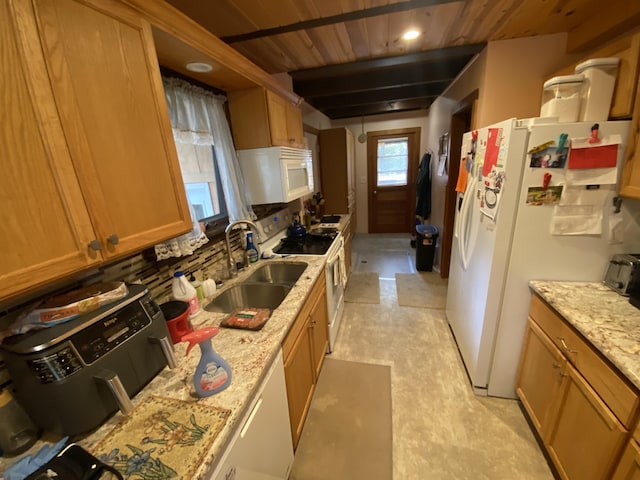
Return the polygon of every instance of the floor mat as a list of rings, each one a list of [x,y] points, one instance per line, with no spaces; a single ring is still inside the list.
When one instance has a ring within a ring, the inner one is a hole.
[[[439,277],[437,273],[427,273],[409,274],[395,273],[398,304],[404,306],[420,307],[436,309],[444,309],[446,305],[447,283]]]
[[[392,421],[391,398],[391,370],[389,366],[353,362],[327,358],[318,382],[294,460],[290,480],[351,480],[355,479],[388,480],[392,478]]]
[[[389,278],[393,279],[395,273],[416,273],[414,257],[409,249],[383,249],[375,250],[371,249],[357,254],[355,263],[354,270],[358,272],[377,272],[381,278]]]
[[[132,414],[119,423],[104,439],[91,449],[93,454],[106,463],[112,465],[122,473],[135,478],[137,474],[142,478],[191,478],[202,462],[202,458],[209,450],[215,438],[225,424],[230,410],[207,406],[193,402],[180,401],[151,395],[135,408]]]
[[[344,302],[357,303],[365,303],[380,304],[380,297],[379,274],[376,272],[352,272],[349,277],[345,291],[344,298]]]

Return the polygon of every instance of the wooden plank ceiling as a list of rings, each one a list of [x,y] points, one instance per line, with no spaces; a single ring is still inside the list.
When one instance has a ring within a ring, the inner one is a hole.
[[[624,22],[638,24],[639,14],[637,6],[629,19],[628,0],[610,0],[606,6],[598,0],[307,0],[169,0],[167,1],[269,73],[289,73],[293,79],[294,91],[317,109],[334,119],[427,108],[488,41],[562,32],[576,33],[575,50],[590,48],[597,42],[612,37],[612,25],[619,30]],[[409,29],[416,29],[422,34],[413,41],[402,40],[402,34]],[[591,23],[590,31],[585,35],[579,28]],[[601,27],[593,28],[593,17],[599,18]]]

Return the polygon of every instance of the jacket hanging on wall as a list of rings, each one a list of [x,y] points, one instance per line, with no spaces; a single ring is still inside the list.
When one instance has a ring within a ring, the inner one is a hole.
[[[416,218],[422,222],[430,217],[431,209],[431,173],[430,168],[431,156],[432,156],[430,152],[426,152],[423,156],[420,162],[416,183],[417,198],[416,213]]]

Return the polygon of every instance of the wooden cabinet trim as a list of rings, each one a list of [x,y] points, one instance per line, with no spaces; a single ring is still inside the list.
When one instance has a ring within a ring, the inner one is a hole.
[[[531,316],[563,354],[578,370],[593,387],[625,426],[629,429],[638,412],[639,400],[636,392],[623,375],[618,372],[603,355],[599,352],[579,333],[537,295],[532,295],[530,311]]]

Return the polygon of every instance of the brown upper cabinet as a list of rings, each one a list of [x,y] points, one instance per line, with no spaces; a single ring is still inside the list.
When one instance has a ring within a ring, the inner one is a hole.
[[[246,149],[277,146],[283,146],[303,148],[304,144],[301,109],[271,91],[261,87],[228,92],[229,107],[234,140],[236,149]]]
[[[621,38],[589,53],[573,64],[553,74],[552,76],[572,74],[576,65],[590,58],[613,57],[620,58],[615,87],[610,112],[610,119],[615,120],[632,118],[632,124],[621,178],[620,195],[629,198],[640,199],[640,96],[638,83],[640,71],[640,33],[636,33]]]
[[[626,150],[625,157],[625,161],[622,172],[620,190],[620,195],[627,198],[640,199],[640,94],[636,94],[635,104],[628,144]]]
[[[640,67],[640,33],[623,37],[582,57],[577,61],[550,76],[574,74],[575,66],[589,59],[595,58],[616,57],[620,59],[616,77],[616,82],[610,110],[610,119],[614,120],[621,119],[628,119],[632,117],[637,88],[638,75]]]
[[[0,162],[3,173],[1,184],[6,202],[0,212],[0,248],[4,253],[0,268],[0,301],[103,262],[119,258],[190,230],[191,224],[149,24],[130,8],[119,3],[88,0],[12,0],[0,4],[0,55],[3,60],[1,107],[5,113],[0,120]]]
[[[630,42],[630,47],[634,53],[629,57],[635,59],[635,68],[633,71],[635,75],[635,81],[631,83],[629,96],[633,100],[632,121],[621,180],[620,195],[630,198],[640,199],[640,84],[639,80],[640,62],[640,32],[631,37]]]
[[[339,127],[320,131],[318,135],[321,183],[322,190],[325,201],[324,211],[329,214],[343,214],[348,213],[352,214],[351,220],[353,229],[355,230],[355,191],[356,187],[355,172],[355,140],[351,131],[343,127]]]

